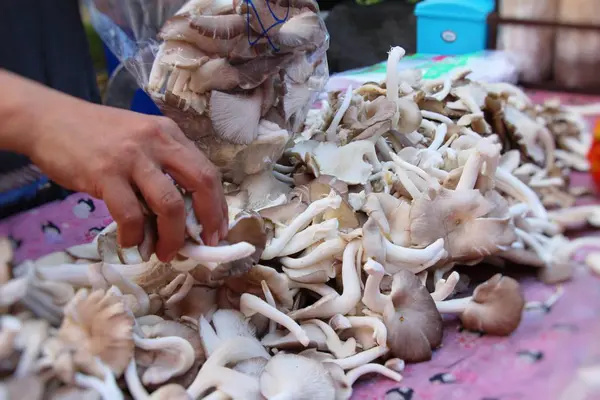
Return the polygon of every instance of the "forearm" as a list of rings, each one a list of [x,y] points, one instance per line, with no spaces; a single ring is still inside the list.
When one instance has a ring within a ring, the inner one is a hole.
[[[30,155],[40,129],[39,115],[50,112],[64,102],[66,96],[33,81],[21,77],[0,68],[0,149],[11,151],[22,154]]]

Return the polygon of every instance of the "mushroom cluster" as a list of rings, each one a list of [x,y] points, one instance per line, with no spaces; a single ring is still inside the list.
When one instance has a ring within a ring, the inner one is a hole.
[[[456,315],[466,329],[509,336],[519,325],[526,303],[517,279],[505,275],[489,274],[465,297],[469,277],[495,266],[520,265],[535,268],[545,282],[560,282],[572,276],[571,254],[584,244],[598,244],[596,239],[567,240],[564,230],[599,221],[597,207],[548,212],[535,189],[554,187],[555,171],[575,166],[552,156],[555,146],[572,146],[558,126],[577,120],[558,107],[552,112],[532,106],[522,92],[509,85],[488,85],[468,80],[468,71],[459,71],[443,81],[424,81],[417,72],[399,73],[396,65],[405,52],[397,46],[390,51],[386,81],[330,94],[326,105],[310,113],[299,133],[284,142],[285,152],[272,169],[224,181],[231,222],[228,237],[215,247],[205,246],[187,194],[186,243],[172,263],[161,263],[154,254],[156,228],[149,214],[145,238],[136,248],[120,248],[116,239],[116,225],[110,224],[91,242],[14,266],[8,241],[0,241],[0,350],[4,380],[0,385],[1,393],[29,399],[99,398],[117,400],[129,395],[136,399],[349,399],[354,381],[372,372],[400,382],[404,364],[429,360],[443,341],[444,315]],[[537,170],[528,180],[519,172],[528,168]],[[272,131],[283,130],[273,122],[263,121]],[[567,138],[584,138],[585,134],[577,130]],[[518,150],[505,140],[518,137]]]
[[[164,24],[158,35],[162,42],[157,51],[146,89],[165,114],[174,119],[184,131],[228,177],[236,178],[265,170],[280,157],[288,137],[287,131],[295,130],[303,123],[306,113],[317,94],[323,89],[327,76],[326,52],[328,44],[327,30],[319,15],[316,0],[273,0],[252,2],[248,0],[190,0]],[[259,152],[263,159],[253,157]]]

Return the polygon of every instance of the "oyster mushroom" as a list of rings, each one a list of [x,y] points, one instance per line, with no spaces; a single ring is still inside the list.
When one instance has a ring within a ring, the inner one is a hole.
[[[133,355],[134,344],[132,338],[133,318],[125,308],[118,296],[102,290],[91,292],[85,289],[80,289],[65,308],[65,316],[56,336],[47,340],[42,350],[45,355],[47,365],[51,366],[64,382],[72,382],[74,372],[80,369],[83,373],[99,377],[104,376],[103,368],[100,363],[110,369],[115,375],[120,376],[127,366],[129,360]],[[96,358],[102,361],[97,363]]]
[[[525,303],[518,282],[511,278],[497,274],[476,288],[472,297],[435,303],[440,313],[458,313],[465,328],[502,336],[511,334],[519,325]]]
[[[436,348],[441,344],[442,336],[442,318],[435,307],[435,303],[427,290],[413,273],[404,270],[394,274],[391,292],[388,296],[380,293],[380,284],[386,271],[383,266],[373,260],[368,260],[364,268],[369,275],[366,285],[362,301],[370,309],[383,315],[383,320],[387,328],[388,336],[388,345],[393,355],[408,362],[414,362],[425,361],[431,358],[432,350]]]

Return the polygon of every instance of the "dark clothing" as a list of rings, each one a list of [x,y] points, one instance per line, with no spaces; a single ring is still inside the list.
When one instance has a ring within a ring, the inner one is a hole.
[[[0,44],[0,67],[36,81],[63,92],[93,102],[100,102],[95,74],[83,25],[81,20],[78,0],[0,0],[0,37],[4,39]],[[41,181],[31,182],[40,186],[33,198],[13,192],[10,196],[6,196],[6,188],[22,187],[25,171],[30,171],[28,158],[24,156],[0,151],[0,186],[4,189],[0,196],[0,218],[53,200],[66,193],[55,185]],[[15,193],[19,199],[15,201]]]

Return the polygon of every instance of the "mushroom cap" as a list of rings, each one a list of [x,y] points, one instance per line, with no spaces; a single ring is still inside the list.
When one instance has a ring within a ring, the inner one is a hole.
[[[265,248],[267,241],[267,235],[265,225],[262,218],[259,214],[250,212],[245,212],[238,215],[229,230],[227,237],[221,244],[234,244],[242,242],[250,243],[257,250],[251,255],[218,267],[213,271],[212,275],[214,279],[221,279],[227,276],[239,276],[248,272],[260,259],[260,257]]]
[[[279,353],[271,358],[265,367],[260,378],[261,394],[267,398],[271,398],[280,394],[288,394],[286,398],[303,399],[335,399],[335,389],[331,381],[327,370],[319,361],[293,354]]]
[[[74,349],[73,361],[78,364],[78,360],[86,363],[77,365],[82,370],[93,374],[97,372],[93,357],[97,357],[104,363],[118,376],[122,374],[133,355],[134,345],[132,334],[134,321],[132,316],[126,309],[120,298],[110,293],[99,290],[90,293],[85,289],[80,289],[65,308],[65,316],[57,334],[57,339],[69,348]]]
[[[512,278],[496,274],[492,278],[476,287],[472,300],[460,317],[462,323],[464,327],[470,330],[482,331],[494,335],[509,335],[517,328],[521,320],[522,313],[525,305],[525,301],[518,282]]]
[[[240,295],[244,293],[250,293],[264,298],[264,296],[261,284],[263,280],[266,282],[276,301],[279,304],[284,308],[291,309],[293,302],[292,292],[290,291],[287,278],[283,274],[279,273],[273,268],[258,264],[254,266],[244,275],[237,277],[232,277],[224,281],[224,285],[236,293]]]
[[[407,270],[403,270],[393,275],[391,298],[394,309],[389,309],[384,312],[384,322],[388,330],[388,343],[393,355],[408,362],[418,362],[430,360],[432,354],[432,350],[440,346],[443,334],[442,318],[432,297],[416,275]]]
[[[410,237],[413,244],[420,246],[427,246],[439,238],[443,238],[446,249],[453,260],[470,259],[494,254],[500,251],[502,246],[509,246],[517,240],[509,218],[495,218],[487,217],[494,209],[494,202],[485,198],[479,190],[464,190],[454,191],[441,188],[436,192],[430,191],[429,196],[423,196],[413,201],[410,212]]]

